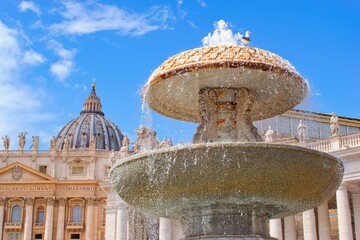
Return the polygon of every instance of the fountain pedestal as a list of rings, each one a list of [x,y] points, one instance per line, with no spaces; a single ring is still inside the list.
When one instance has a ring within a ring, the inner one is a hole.
[[[201,115],[201,122],[193,139],[193,143],[212,142],[224,142],[229,141],[252,142],[256,142],[261,141],[261,137],[252,123],[250,114],[254,97],[250,90],[246,88],[204,88],[199,91],[199,104]]]
[[[266,213],[266,209],[262,207],[243,204],[221,204],[203,207],[200,209],[192,209],[184,220],[186,228],[186,240],[197,239],[215,240],[216,239],[236,240],[245,239],[251,240],[260,239],[274,239],[269,236],[269,217]]]

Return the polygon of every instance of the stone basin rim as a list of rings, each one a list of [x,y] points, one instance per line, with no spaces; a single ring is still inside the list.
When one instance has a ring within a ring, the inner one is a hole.
[[[150,151],[133,155],[122,159],[111,168],[110,178],[117,188],[124,183],[117,180],[118,174],[128,168],[152,158],[153,156],[158,159],[176,154],[179,150],[180,154],[186,152],[205,152],[207,148],[211,148],[210,152],[221,152],[222,149],[230,148],[245,152],[254,153],[258,150],[266,153],[268,148],[270,152],[279,151],[300,152],[296,155],[305,154],[311,158],[304,158],[304,163],[314,160],[317,171],[321,169],[321,175],[332,173],[334,184],[329,185],[324,182],[318,182],[324,189],[320,198],[313,199],[309,199],[309,202],[301,202],[308,191],[313,191],[317,187],[312,180],[311,187],[305,191],[305,195],[301,192],[297,194],[292,193],[295,189],[299,189],[301,185],[294,184],[294,180],[290,185],[294,187],[291,191],[283,190],[270,193],[265,191],[263,196],[261,188],[267,185],[265,178],[262,178],[258,186],[254,189],[243,187],[230,187],[224,195],[222,188],[216,188],[208,193],[197,195],[199,184],[184,188],[180,187],[179,191],[175,188],[171,189],[171,185],[166,186],[166,182],[175,180],[175,178],[171,178],[160,182],[160,189],[147,192],[142,199],[133,196],[139,196],[145,194],[137,191],[145,186],[151,186],[151,180],[145,180],[145,184],[137,179],[135,185],[129,184],[123,195],[119,192],[118,193],[126,201],[130,201],[136,207],[151,212],[155,216],[164,216],[177,218],[183,214],[179,209],[185,209],[190,202],[192,206],[201,206],[200,202],[212,198],[208,203],[222,203],[233,202],[234,199],[242,199],[244,204],[256,202],[253,197],[262,197],[259,203],[263,203],[271,209],[271,216],[275,218],[283,217],[304,211],[320,204],[324,201],[331,197],[340,184],[343,174],[344,166],[340,159],[326,153],[298,146],[274,143],[252,142],[216,142],[212,143],[203,143],[177,146]],[[154,194],[166,195],[162,201],[161,206],[154,202]],[[136,179],[138,175],[134,172],[130,173],[123,172],[128,179]],[[318,164],[328,163],[332,168],[329,172]],[[279,177],[286,179],[290,176],[289,172],[285,172]],[[282,159],[286,161],[286,157],[274,157],[275,163]],[[182,172],[178,177],[183,180],[186,178],[186,173]],[[175,197],[171,197],[166,193],[171,193],[175,189]],[[135,195],[130,188],[137,185]],[[254,160],[264,163],[262,159],[255,157]],[[231,180],[224,175],[224,179],[225,183]],[[182,195],[187,197],[186,203],[182,199]],[[285,165],[289,164],[293,160],[289,159]],[[298,163],[302,159],[294,158]],[[244,176],[238,175],[241,181]],[[295,168],[291,168],[293,172],[298,170]],[[241,193],[236,190],[243,188]],[[216,165],[219,161],[212,161]],[[172,210],[174,205],[177,209]],[[139,173],[144,170],[135,171]],[[284,200],[279,199],[280,195]],[[246,169],[250,169],[244,165]],[[256,195],[249,195],[251,193]]]
[[[131,162],[136,161],[153,154],[158,154],[176,151],[181,150],[186,150],[202,148],[207,147],[214,147],[221,148],[229,146],[230,147],[235,147],[237,146],[247,148],[245,147],[251,148],[260,147],[265,148],[269,147],[274,148],[280,148],[280,149],[284,148],[296,150],[300,150],[304,152],[308,152],[316,155],[325,156],[331,161],[336,163],[340,162],[343,167],[342,162],[337,158],[327,153],[299,146],[277,143],[253,142],[215,142],[211,143],[202,143],[181,145],[152,150],[136,154],[123,158],[111,168],[114,169],[120,166]]]
[[[205,69],[215,69],[238,68],[244,68],[249,69],[266,71],[270,71],[274,73],[284,74],[300,82],[303,78],[296,72],[288,70],[277,65],[255,61],[247,61],[243,60],[239,61],[233,61],[225,60],[223,61],[208,61],[207,63],[187,64],[182,65],[184,66],[173,68],[171,71],[169,70],[162,73],[158,74],[147,83],[144,85],[142,92],[142,98],[145,99],[144,94],[147,88],[156,84],[161,81],[163,81],[173,76],[181,74],[189,73],[200,70]]]

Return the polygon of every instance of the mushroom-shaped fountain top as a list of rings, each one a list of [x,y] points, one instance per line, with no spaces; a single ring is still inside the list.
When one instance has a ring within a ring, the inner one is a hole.
[[[214,88],[246,88],[250,90],[255,97],[250,114],[252,121],[264,119],[280,114],[292,108],[301,102],[306,96],[308,89],[308,84],[299,74],[290,63],[279,56],[275,54],[262,49],[242,46],[230,45],[218,45],[199,48],[186,51],[178,54],[168,59],[154,71],[145,87],[145,99],[148,103],[151,109],[163,115],[180,120],[195,122],[201,122],[201,115],[199,111],[198,100],[198,94],[199,90],[207,87]]]

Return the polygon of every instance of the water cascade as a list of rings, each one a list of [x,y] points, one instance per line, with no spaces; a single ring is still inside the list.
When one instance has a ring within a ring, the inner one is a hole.
[[[281,114],[299,104],[308,93],[308,84],[288,61],[275,54],[262,49],[236,45],[232,42],[212,45],[207,43],[220,41],[212,40],[210,35],[205,40],[206,46],[186,51],[171,57],[154,71],[144,89],[144,98],[151,109],[166,116],[180,120],[200,123],[193,138],[193,144],[163,148],[137,154],[120,159],[111,171],[111,179],[118,194],[129,204],[157,217],[178,218],[183,220],[185,227],[185,239],[224,239],[228,240],[237,239],[270,239],[268,225],[269,219],[288,216],[318,206],[332,196],[340,184],[343,176],[343,166],[340,160],[328,154],[297,146],[262,142],[261,138],[252,122]],[[219,23],[220,27],[230,35],[226,24]]]

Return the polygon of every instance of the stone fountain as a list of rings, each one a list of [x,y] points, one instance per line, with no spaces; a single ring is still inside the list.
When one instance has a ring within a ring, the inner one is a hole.
[[[180,218],[184,223],[186,240],[195,239],[271,239],[268,226],[269,219],[283,217],[304,211],[319,205],[332,196],[340,184],[343,176],[343,166],[340,160],[330,155],[298,146],[270,143],[264,143],[252,122],[281,114],[299,104],[307,94],[308,84],[289,63],[276,54],[257,48],[233,45],[218,45],[194,49],[180,53],[170,58],[154,71],[144,89],[144,99],[153,110],[166,116],[180,120],[200,123],[193,140],[193,144],[172,147],[141,153],[121,159],[112,169],[111,178],[117,192],[127,203],[157,217]]]

